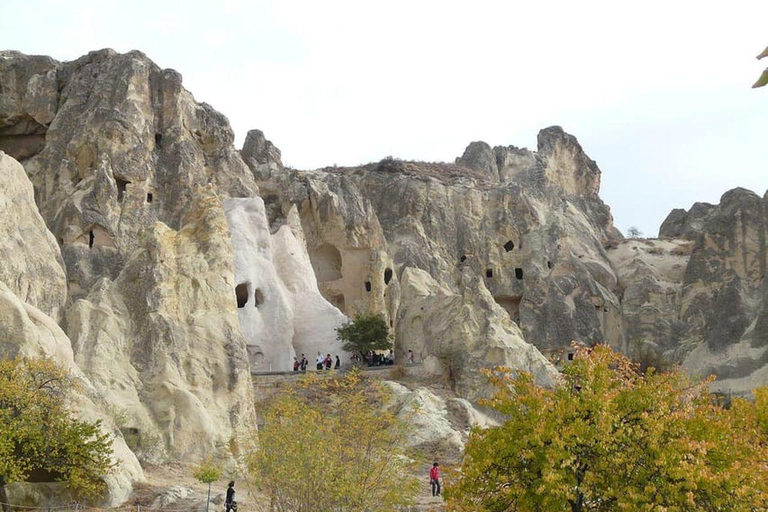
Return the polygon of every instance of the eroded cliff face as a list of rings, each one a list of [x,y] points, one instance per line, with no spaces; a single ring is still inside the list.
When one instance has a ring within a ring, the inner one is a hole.
[[[25,177],[28,188],[18,193],[19,176],[4,178],[0,251],[0,278],[16,297],[57,320],[63,333],[45,338],[71,354],[71,367],[86,377],[95,396],[105,404],[105,413],[115,419],[133,458],[156,463],[172,459],[194,461],[211,454],[226,463],[231,439],[253,424],[253,399],[246,345],[237,316],[233,252],[222,200],[227,197],[252,197],[259,192],[252,174],[232,145],[234,136],[225,117],[184,90],[178,72],[160,69],[139,51],[121,55],[104,49],[70,62],[0,51],[0,148],[21,161],[10,170]],[[126,498],[127,491],[112,498]]]
[[[425,270],[437,283],[460,295],[466,286],[483,287],[518,325],[525,340],[545,350],[567,346],[572,341],[623,343],[620,306],[616,293],[617,279],[602,246],[622,238],[613,226],[609,210],[597,195],[600,171],[585,154],[574,138],[555,126],[539,133],[539,152],[510,147],[493,149],[482,143],[473,143],[456,165],[390,161],[347,169],[332,168],[306,172],[281,169],[278,163],[253,158],[244,147],[243,156],[257,178],[273,225],[279,225],[288,209],[297,207],[323,296],[349,315],[365,309],[385,312],[403,344],[397,348],[401,356],[407,348],[408,338],[421,336],[419,324],[412,327],[397,324],[411,306],[401,300],[402,272],[408,268]],[[461,277],[465,273],[477,277],[469,283]]]
[[[744,189],[735,189],[725,193],[717,206],[698,202],[689,210],[673,210],[660,229],[660,239],[634,242],[644,248],[632,258],[620,257],[627,250],[621,246],[611,252],[611,258],[620,270],[627,323],[627,334],[635,343],[649,348],[669,361],[679,362],[693,374],[718,377],[711,389],[728,394],[745,395],[752,389],[768,382],[768,291],[765,280],[766,258],[766,198]]]

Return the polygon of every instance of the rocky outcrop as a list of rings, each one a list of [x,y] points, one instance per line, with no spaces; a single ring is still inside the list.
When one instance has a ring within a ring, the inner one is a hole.
[[[391,393],[388,408],[407,424],[410,430],[406,441],[407,447],[419,453],[425,453],[436,459],[449,463],[458,462],[471,428],[476,427],[484,428],[497,425],[496,421],[473,407],[467,400],[454,397],[442,397],[423,387],[417,387],[412,390],[399,383],[391,381],[384,381],[385,388]]]
[[[113,437],[114,458],[118,465],[115,471],[104,478],[110,490],[107,505],[115,505],[124,501],[131,491],[133,482],[143,479],[142,469],[112,419],[108,404],[75,362],[70,340],[51,316],[56,317],[66,298],[65,278],[59,250],[35,206],[32,195],[32,186],[20,165],[10,157],[0,151],[0,235],[0,339],[0,357],[50,358],[72,374],[80,383],[80,390],[71,399],[71,409],[78,418],[88,421],[102,421],[102,430]]]
[[[131,448],[144,461],[157,462],[172,458],[192,460],[212,452],[226,459],[230,437],[254,415],[246,347],[238,322],[230,234],[221,205],[223,197],[254,196],[259,192],[252,173],[233,146],[234,135],[225,117],[206,104],[198,104],[183,87],[179,72],[161,69],[140,52],[121,54],[101,49],[69,63],[12,52],[0,52],[0,148],[19,158],[34,187],[34,199],[50,232],[43,236],[22,225],[12,225],[0,248],[10,250],[23,237],[34,251],[28,258],[0,264],[0,274],[21,271],[41,285],[31,289],[25,276],[7,284],[17,293],[59,320],[72,342],[75,359],[97,392],[104,395]],[[3,211],[4,222],[20,209]]]
[[[162,70],[140,52],[117,54],[111,50],[101,50],[67,63],[10,52],[0,53],[0,86],[13,92],[0,107],[0,121],[11,131],[44,138],[42,146],[35,154],[21,153],[1,144],[11,155],[22,158],[25,169],[35,185],[36,199],[46,223],[59,242],[67,269],[69,292],[75,298],[84,297],[100,277],[114,279],[136,246],[140,231],[158,220],[178,230],[197,186],[211,183],[220,194],[235,196],[251,196],[258,193],[252,175],[232,146],[234,135],[225,117],[205,104],[200,104],[181,86],[181,76],[173,70]]]
[[[201,190],[178,232],[160,222],[144,232],[138,249],[114,281],[100,280],[87,297],[75,301],[67,315],[67,323],[77,362],[122,419],[121,428],[132,435],[132,446],[142,460],[157,463],[170,459],[193,460],[209,454],[227,460],[230,439],[253,419],[252,392],[246,346],[239,326],[234,297],[235,283],[229,229],[219,201],[210,187]]]
[[[712,386],[713,390],[729,394],[747,394],[752,388],[768,383],[768,294],[765,281],[767,220],[765,199],[746,189],[734,189],[724,194],[717,206],[698,202],[688,211],[675,209],[664,222],[660,231],[661,240],[634,241],[631,248],[625,243],[608,253],[618,271],[624,292],[622,301],[628,339],[637,347],[646,347],[670,362],[681,362],[691,373],[702,376],[715,375],[717,379]]]
[[[506,367],[531,373],[538,384],[550,387],[558,382],[558,373],[541,353],[523,339],[521,331],[501,305],[497,304],[480,279],[473,275],[469,269],[463,274],[462,293],[458,294],[442,286],[422,270],[408,268],[403,272],[401,303],[398,315],[396,339],[401,340],[398,355],[404,358],[408,349],[413,351],[418,361],[423,361],[425,374],[446,375],[453,388],[462,396],[475,400],[490,393],[487,378],[477,371],[482,368]]]
[[[61,254],[55,239],[48,230],[34,202],[33,188],[21,165],[0,150],[0,234],[0,281],[4,282],[21,300],[37,308],[52,318],[57,319],[65,303],[67,294],[66,281]]]
[[[231,241],[233,248],[239,320],[247,343],[252,369],[256,371],[292,371],[294,357],[304,354],[312,363],[316,353],[338,355],[347,360],[334,330],[346,321],[344,315],[320,294],[307,251],[301,226],[295,209],[288,214],[289,223],[278,228],[275,234],[270,233],[263,201],[259,198],[225,200],[224,206],[231,232]]]
[[[695,241],[700,234],[709,215],[715,210],[716,206],[708,203],[695,203],[689,210],[681,209],[673,209],[662,224],[659,230],[659,238],[685,239]]]
[[[295,205],[299,214],[322,295],[348,315],[367,310],[382,311],[397,329],[401,274],[408,267],[424,270],[436,281],[459,295],[463,293],[462,274],[469,268],[522,330],[525,340],[544,350],[567,346],[572,341],[623,343],[620,307],[616,292],[617,279],[602,247],[622,238],[613,226],[609,210],[598,197],[599,169],[583,152],[576,139],[555,126],[539,133],[539,153],[513,147],[495,148],[491,159],[489,145],[474,142],[457,162],[477,168],[388,160],[356,168],[332,168],[307,172],[279,169],[254,168],[273,229],[285,221],[285,214]]]

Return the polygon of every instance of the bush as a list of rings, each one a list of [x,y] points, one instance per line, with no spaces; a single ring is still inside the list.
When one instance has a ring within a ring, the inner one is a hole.
[[[391,348],[391,340],[387,323],[383,316],[378,313],[358,313],[352,322],[348,322],[344,325],[336,329],[337,333],[337,338],[343,342],[342,348],[348,352],[359,352],[364,356],[368,351],[383,350]]]

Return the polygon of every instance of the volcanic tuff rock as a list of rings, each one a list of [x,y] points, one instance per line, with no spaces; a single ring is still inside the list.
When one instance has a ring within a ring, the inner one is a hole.
[[[334,330],[346,321],[344,315],[321,296],[307,252],[303,234],[295,209],[289,213],[289,224],[281,226],[275,234],[270,234],[263,201],[259,198],[232,198],[225,201],[224,206],[231,232],[231,240],[234,252],[236,288],[238,297],[238,316],[247,343],[251,367],[258,371],[287,371],[292,369],[294,357],[303,353],[312,364],[316,353],[338,355],[347,360]]]
[[[11,228],[0,244],[1,250],[12,250],[21,238],[36,251],[27,258],[0,265],[0,277],[16,292],[57,318],[71,339],[75,358],[98,392],[106,395],[130,445],[143,460],[158,462],[170,457],[194,460],[215,449],[226,460],[230,438],[254,415],[246,347],[237,319],[232,247],[220,199],[229,196],[254,196],[259,192],[251,172],[232,145],[234,135],[225,117],[207,105],[198,103],[181,85],[181,76],[173,70],[162,70],[138,51],[120,55],[111,50],[101,50],[64,64],[46,57],[27,56],[16,52],[0,52],[0,148],[19,158],[32,182],[39,214],[30,200],[28,207],[56,236],[9,224],[14,215],[32,216],[17,208],[3,211],[2,229]],[[8,271],[27,271],[27,277],[7,278]],[[45,286],[32,290],[26,281],[31,278]]]
[[[21,165],[11,157],[0,151],[0,232],[0,252],[4,257],[0,258],[0,281],[5,282],[20,299],[40,310],[52,318],[58,319],[60,310],[64,307],[67,293],[66,281],[61,254],[55,239],[48,230],[34,202],[33,188]]]
[[[64,303],[66,290],[60,255],[52,235],[47,229],[33,202],[31,184],[18,163],[0,151],[0,214],[3,221],[0,225],[3,235],[0,240],[0,356],[47,357],[54,360],[80,381],[82,390],[72,398],[72,410],[77,417],[89,421],[102,420],[102,431],[114,436],[114,458],[121,463],[114,473],[105,478],[110,491],[108,505],[116,505],[125,500],[130,492],[133,482],[144,478],[141,467],[112,420],[107,403],[75,363],[70,340],[57,324],[47,313],[55,315]]]

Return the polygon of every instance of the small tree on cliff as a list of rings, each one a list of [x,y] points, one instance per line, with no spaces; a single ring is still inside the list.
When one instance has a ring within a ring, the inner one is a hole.
[[[756,403],[737,399],[729,411],[714,404],[707,392],[707,382],[694,383],[679,371],[667,373],[639,372],[636,366],[604,346],[580,349],[573,364],[565,369],[562,384],[555,389],[539,388],[528,374],[488,373],[498,391],[486,404],[508,419],[500,426],[471,432],[459,473],[448,481],[445,493],[453,512],[465,511],[572,512],[628,510],[656,510],[752,512],[763,509],[768,498],[768,443],[765,432],[768,392],[759,390]]]
[[[357,351],[364,355],[369,351],[376,350],[385,350],[391,348],[391,342],[388,325],[382,314],[376,313],[358,313],[352,321],[336,329],[337,333],[337,338],[343,342],[342,348],[348,352],[353,352]]]
[[[5,487],[8,483],[24,481],[34,473],[42,473],[57,481],[65,482],[78,498],[98,498],[107,489],[102,478],[113,469],[111,438],[100,431],[100,422],[90,423],[73,418],[67,406],[68,396],[78,388],[78,383],[68,372],[50,360],[14,359],[0,359],[0,498],[5,512],[10,512]]]

